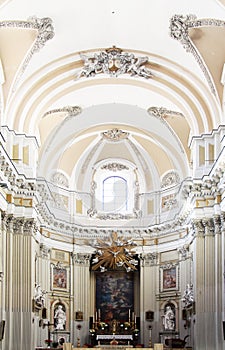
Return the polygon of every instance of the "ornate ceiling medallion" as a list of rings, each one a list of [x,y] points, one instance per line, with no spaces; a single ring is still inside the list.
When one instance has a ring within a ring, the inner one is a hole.
[[[147,56],[143,57],[137,57],[132,53],[123,52],[120,48],[114,46],[99,53],[95,53],[93,56],[87,56],[83,54],[80,55],[84,63],[84,65],[80,72],[75,75],[75,79],[78,79],[82,77],[92,77],[100,73],[107,74],[113,77],[117,77],[122,74],[129,74],[136,77],[139,76],[148,79],[153,77],[152,72],[145,66],[149,61]]]
[[[139,260],[136,257],[136,253],[133,249],[136,244],[131,239],[127,240],[124,238],[118,238],[117,232],[113,232],[109,240],[108,241],[104,240],[98,239],[95,245],[96,249],[96,253],[92,261],[92,265],[91,269],[95,271],[99,270],[102,272],[109,270],[117,270],[123,268],[128,272],[133,271],[138,269]]]

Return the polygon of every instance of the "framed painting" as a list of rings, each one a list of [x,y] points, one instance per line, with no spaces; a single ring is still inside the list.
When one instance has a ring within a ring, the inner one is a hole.
[[[109,322],[115,319],[122,322],[128,321],[130,315],[132,316],[134,309],[134,285],[135,273],[123,271],[119,272],[107,272],[101,273],[96,272],[96,311],[96,319],[100,319],[105,322]]]
[[[81,311],[77,311],[75,314],[75,320],[78,321],[83,321],[83,312]]]
[[[160,290],[161,292],[165,291],[169,291],[178,290],[179,286],[179,266],[177,265],[165,265],[167,266],[162,266],[160,269]]]
[[[53,264],[51,264],[51,288],[52,290],[69,291],[69,267],[59,266],[57,266]]]

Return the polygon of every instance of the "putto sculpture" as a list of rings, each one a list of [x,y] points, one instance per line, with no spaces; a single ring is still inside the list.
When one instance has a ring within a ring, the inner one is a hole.
[[[132,76],[137,76],[142,77],[148,79],[153,77],[152,72],[145,66],[149,61],[147,56],[141,57],[137,57],[132,53],[123,52],[121,49],[114,46],[99,53],[96,53],[91,56],[87,56],[83,54],[80,54],[81,59],[83,60],[84,64],[83,68],[75,75],[75,79],[78,79],[82,77],[92,77],[100,73],[107,74],[113,77],[117,77],[122,74],[129,74]]]

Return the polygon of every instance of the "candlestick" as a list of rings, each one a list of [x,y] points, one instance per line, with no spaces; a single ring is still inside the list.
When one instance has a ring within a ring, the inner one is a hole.
[[[130,324],[130,308],[128,311],[128,321]]]

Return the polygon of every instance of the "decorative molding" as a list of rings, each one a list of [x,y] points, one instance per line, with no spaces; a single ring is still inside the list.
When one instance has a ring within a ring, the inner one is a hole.
[[[75,74],[75,79],[78,79],[82,77],[93,77],[98,74],[106,74],[112,77],[117,77],[122,74],[128,74],[133,77],[140,77],[148,79],[153,77],[152,73],[146,66],[149,62],[148,57],[137,57],[132,53],[123,52],[121,49],[114,46],[99,53],[95,53],[91,56],[87,56],[83,54],[80,54],[81,59],[83,60],[84,66],[79,72]]]
[[[101,169],[106,170],[112,171],[115,172],[124,170],[128,170],[130,169],[126,166],[125,165],[114,162],[113,163],[109,163],[102,166]]]
[[[54,109],[46,112],[43,116],[43,118],[49,115],[57,113],[65,113],[67,114],[66,117],[74,116],[78,115],[82,112],[82,108],[78,106],[65,106],[65,107]]]
[[[194,236],[203,236],[204,234],[204,226],[201,219],[196,219],[191,222],[193,233]]]
[[[180,178],[176,171],[172,170],[173,171],[170,171],[166,174],[163,176],[161,183],[161,188],[169,187],[173,185],[176,185],[180,183]]]
[[[162,210],[165,211],[171,210],[171,209],[176,207],[178,203],[176,197],[175,199],[175,194],[170,194],[170,195],[162,197]]]
[[[211,235],[215,235],[215,231],[214,222],[213,218],[204,218],[203,220],[202,218],[202,223],[205,229],[205,233],[204,231],[205,236]]]
[[[128,138],[129,134],[130,133],[128,133],[116,128],[114,128],[102,133],[102,138],[107,140],[108,141],[116,142],[121,141]]]
[[[134,210],[133,213],[134,214],[130,214],[112,213],[97,213],[96,211],[96,218],[97,218],[101,220],[127,220],[137,218],[138,218],[140,214],[141,216],[141,212],[138,212]]]
[[[69,208],[68,207],[69,198],[68,197],[63,195],[59,193],[53,192],[51,192],[53,200],[51,200],[51,205],[52,207],[67,211],[68,211]]]
[[[192,42],[189,36],[189,28],[197,28],[205,26],[214,26],[219,27],[217,26],[225,27],[225,21],[214,19],[197,19],[197,15],[190,14],[185,16],[176,14],[171,18],[170,23],[170,36],[174,39],[180,41],[186,51],[192,53],[194,57],[198,63],[204,74],[209,85],[211,92],[216,96],[216,89],[213,81],[209,71],[205,63]]]
[[[179,265],[179,263],[178,262],[172,263],[173,262],[169,262],[163,265],[160,265],[160,268],[165,269],[170,269]]]
[[[188,256],[189,249],[189,245],[185,244],[184,246],[178,249],[179,254],[180,253],[182,261],[183,260],[185,260]]]
[[[169,110],[163,107],[157,107],[153,106],[147,109],[148,113],[155,116],[156,117],[161,118],[165,118],[169,115],[175,116],[173,115],[175,115],[183,117],[185,116],[180,112]]]
[[[40,254],[41,258],[46,258],[48,259],[50,257],[51,249],[42,243],[41,242],[39,246],[40,250]]]
[[[74,264],[79,265],[84,265],[89,266],[90,264],[91,254],[77,253],[71,253],[72,260]]]
[[[193,234],[195,236],[204,236],[213,235],[215,234],[214,219],[212,218],[205,218],[203,219],[199,219],[193,220],[191,224],[192,224]]]
[[[158,256],[159,256],[157,252],[153,252],[153,253],[142,254],[142,258],[144,261],[144,266],[154,266],[158,264]]]
[[[52,181],[54,184],[68,188],[69,187],[69,183],[68,180],[65,175],[60,172],[56,172],[51,176],[50,181]]]
[[[25,59],[20,70],[19,75],[18,75],[14,84],[14,91],[18,82],[29,63],[34,53],[38,52],[45,44],[46,42],[54,37],[54,28],[52,22],[52,21],[49,17],[39,18],[35,17],[37,16],[31,16],[33,17],[29,17],[27,21],[4,21],[0,22],[0,27],[11,28],[18,28],[26,30],[31,29],[35,29],[39,32],[38,33],[37,37],[31,49]]]

